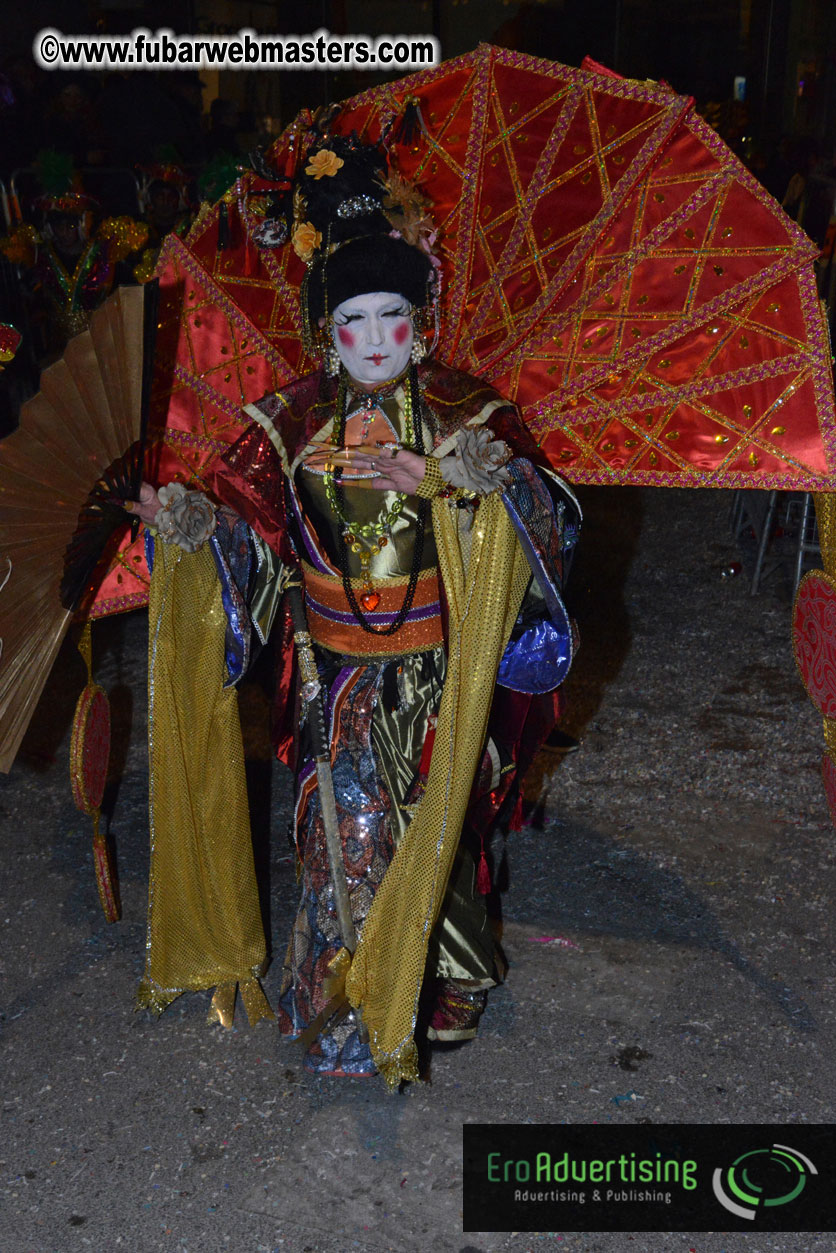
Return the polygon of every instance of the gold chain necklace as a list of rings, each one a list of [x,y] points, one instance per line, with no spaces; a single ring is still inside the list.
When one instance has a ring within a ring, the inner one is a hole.
[[[370,569],[371,559],[388,545],[392,527],[404,508],[407,494],[399,491],[391,506],[383,509],[375,521],[367,523],[351,522],[341,506],[337,483],[333,471],[326,470],[323,476],[326,497],[333,512],[342,526],[342,539],[349,550],[358,556],[361,569],[362,587],[358,602],[367,612],[373,612],[381,600],[373,584]],[[347,388],[347,379],[343,372],[340,381],[337,402],[338,420],[335,424],[331,442],[341,447],[345,435]],[[411,379],[404,389],[404,446],[412,450],[414,440]],[[376,393],[368,393],[366,407],[370,416],[376,405]]]

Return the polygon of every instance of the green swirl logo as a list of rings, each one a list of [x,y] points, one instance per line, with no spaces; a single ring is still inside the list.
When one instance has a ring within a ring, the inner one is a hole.
[[[774,1144],[769,1148],[749,1151],[741,1155],[727,1168],[716,1168],[713,1175],[713,1191],[719,1202],[733,1214],[752,1221],[762,1209],[785,1205],[796,1199],[804,1189],[808,1175],[817,1175],[818,1171],[811,1160],[797,1150],[784,1145]]]

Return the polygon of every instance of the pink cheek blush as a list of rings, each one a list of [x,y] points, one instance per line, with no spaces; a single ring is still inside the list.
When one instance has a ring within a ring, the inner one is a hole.
[[[355,345],[355,339],[351,332],[346,327],[337,327],[337,333],[340,344],[347,349],[353,349]]]
[[[399,322],[394,331],[393,336],[394,340],[397,345],[402,345],[408,337],[409,331],[409,322],[404,320]]]

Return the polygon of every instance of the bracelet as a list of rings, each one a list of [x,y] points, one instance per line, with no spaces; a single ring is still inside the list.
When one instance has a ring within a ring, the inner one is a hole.
[[[432,499],[440,494],[446,487],[440,465],[439,460],[432,455],[428,455],[425,460],[425,473],[414,494],[419,497],[426,499]]]

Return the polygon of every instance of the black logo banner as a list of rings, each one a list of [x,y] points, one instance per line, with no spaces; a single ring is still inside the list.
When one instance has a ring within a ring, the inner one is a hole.
[[[639,1126],[527,1124],[466,1124],[463,1129],[464,1231],[618,1231],[641,1232],[674,1231],[836,1231],[836,1126],[828,1124],[644,1124]]]

